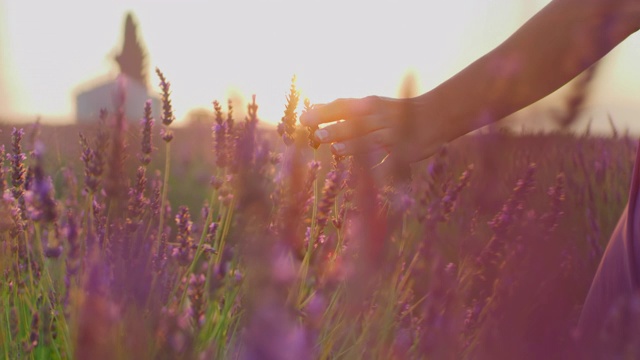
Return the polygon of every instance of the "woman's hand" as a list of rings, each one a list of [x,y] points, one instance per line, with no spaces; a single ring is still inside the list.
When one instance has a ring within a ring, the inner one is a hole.
[[[322,124],[330,124],[315,131],[315,139],[321,143],[332,143],[331,150],[335,155],[353,155],[384,150],[388,153],[390,159],[394,157],[404,162],[413,162],[425,159],[435,153],[441,145],[454,139],[456,135],[451,122],[444,121],[444,117],[437,110],[438,106],[432,94],[427,93],[418,97],[403,99],[396,99],[374,96],[357,99],[339,99],[327,104],[316,106],[301,116],[301,123],[306,126],[315,127]]]
[[[382,149],[389,151],[389,157],[406,162],[418,161],[430,156],[443,144],[471,131],[507,116],[551,93],[593,64],[624,39],[640,27],[640,11],[639,0],[610,1],[606,0],[579,1],[575,0],[553,0],[498,47],[434,89],[418,97],[406,99],[393,99],[373,96],[360,99],[340,99],[311,110],[300,118],[303,125],[314,127],[322,124],[333,123],[316,131],[315,136],[322,143],[333,143],[332,150],[335,154],[348,155]]]

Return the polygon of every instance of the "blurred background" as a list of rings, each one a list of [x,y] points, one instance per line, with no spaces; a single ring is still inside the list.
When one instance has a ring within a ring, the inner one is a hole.
[[[210,110],[212,100],[233,99],[237,108],[242,108],[251,94],[256,94],[262,120],[276,123],[282,115],[291,78],[295,73],[301,94],[315,103],[326,102],[338,97],[359,97],[373,94],[397,97],[402,79],[411,73],[417,81],[418,92],[428,91],[500,43],[549,1],[539,0],[359,1],[296,1],[292,0],[215,2],[187,0],[175,1],[142,0],[134,1],[107,0],[79,1],[0,0],[0,122],[31,122],[40,116],[44,124],[65,124],[78,122],[84,94],[90,97],[105,89],[123,72],[122,58],[135,58],[135,46],[125,44],[126,16],[130,13],[135,33],[131,41],[144,51],[142,87],[126,87],[131,93],[157,93],[157,78],[152,70],[158,66],[172,83],[174,105],[178,123],[185,124]],[[583,88],[585,93],[578,120],[570,126],[576,131],[585,131],[589,119],[593,119],[592,132],[610,132],[609,114],[619,131],[640,132],[640,121],[636,118],[640,107],[640,37],[637,33],[608,55]],[[556,119],[567,105],[567,89],[562,90],[517,115],[519,119],[510,123],[513,128],[538,131],[558,128]]]

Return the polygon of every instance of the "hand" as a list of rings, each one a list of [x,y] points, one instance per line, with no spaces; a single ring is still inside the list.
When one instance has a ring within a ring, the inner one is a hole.
[[[437,113],[438,105],[430,94],[426,92],[423,96],[405,99],[396,99],[374,96],[357,99],[339,99],[327,104],[316,106],[301,116],[301,123],[306,126],[315,127],[321,124],[333,123],[315,131],[315,139],[321,143],[332,143],[331,150],[336,155],[353,155],[377,151],[382,149],[389,153],[388,159],[395,158],[404,162],[413,162],[425,159],[435,153],[441,145],[455,138],[455,133]]]

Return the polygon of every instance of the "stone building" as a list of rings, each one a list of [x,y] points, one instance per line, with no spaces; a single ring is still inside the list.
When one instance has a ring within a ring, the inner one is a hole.
[[[97,121],[101,109],[105,109],[112,113],[116,112],[121,102],[124,102],[124,112],[127,119],[135,122],[143,116],[144,104],[148,99],[152,99],[152,109],[155,117],[159,117],[160,105],[160,97],[151,90],[148,85],[147,74],[146,51],[138,37],[137,25],[131,13],[126,16],[124,27],[124,34],[121,52],[114,59],[119,68],[119,74],[115,77],[92,81],[91,83],[81,87],[76,94],[76,118],[78,122]]]
[[[89,122],[98,120],[101,109],[106,109],[111,113],[115,113],[118,109],[120,99],[124,99],[124,112],[127,119],[131,121],[136,121],[142,118],[143,114],[144,104],[148,99],[152,99],[152,109],[154,117],[158,118],[161,107],[160,98],[149,90],[146,86],[124,74],[119,74],[115,79],[99,82],[79,91],[76,95],[76,118],[78,122]]]

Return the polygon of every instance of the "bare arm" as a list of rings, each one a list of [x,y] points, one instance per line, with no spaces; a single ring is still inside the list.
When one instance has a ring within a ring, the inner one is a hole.
[[[598,60],[640,27],[640,0],[554,0],[527,22],[502,44],[436,88],[416,98],[401,100],[373,96],[361,99],[340,99],[304,114],[301,119],[303,124],[312,126],[344,119],[348,121],[329,125],[315,134],[318,140],[325,143],[334,143],[332,151],[344,155],[351,154],[364,147],[354,144],[361,140],[373,146],[367,148],[383,147],[391,151],[397,142],[410,143],[411,162],[430,156],[440,145],[489,123],[500,119],[544,97],[575,77]],[[415,116],[411,119],[413,131],[411,138],[398,138],[398,120],[407,104],[411,104]]]
[[[454,120],[461,125],[453,136],[458,136],[506,116],[538,100],[554,91],[575,77],[602,57],[637,29],[637,11],[633,12],[634,1],[555,0],[533,17],[501,45],[435,89],[425,98],[434,97],[437,102],[447,105],[442,107],[446,118]]]

